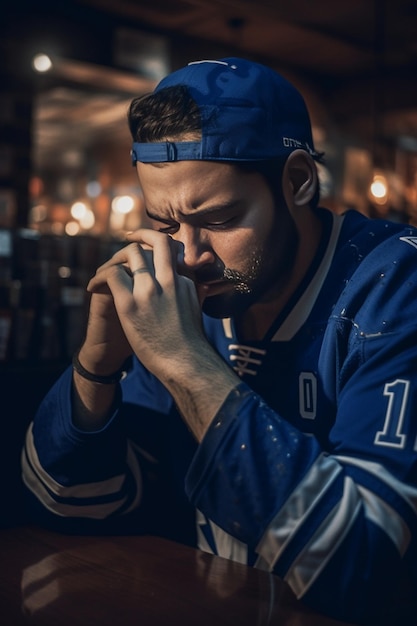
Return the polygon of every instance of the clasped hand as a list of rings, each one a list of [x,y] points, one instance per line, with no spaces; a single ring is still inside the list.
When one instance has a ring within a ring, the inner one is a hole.
[[[195,287],[189,278],[179,275],[176,269],[177,257],[180,252],[180,245],[167,235],[148,229],[141,229],[127,235],[131,243],[119,251],[99,268],[87,287],[91,294],[90,315],[86,340],[94,352],[99,346],[100,357],[113,362],[115,370],[130,353],[134,352],[146,368],[162,380],[194,353],[198,354],[200,342],[206,343],[201,322],[201,312]]]

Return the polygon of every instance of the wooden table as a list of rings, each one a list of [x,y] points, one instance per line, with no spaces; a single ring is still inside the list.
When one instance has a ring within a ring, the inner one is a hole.
[[[37,625],[42,626],[234,626],[335,626],[340,623],[311,612],[296,601],[285,583],[267,573],[153,536],[115,537],[93,537],[60,535],[33,527],[18,527],[0,530],[0,625],[5,626]]]

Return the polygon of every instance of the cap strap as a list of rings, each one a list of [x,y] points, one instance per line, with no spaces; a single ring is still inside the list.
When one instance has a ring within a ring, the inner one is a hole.
[[[172,162],[181,160],[201,160],[202,156],[202,146],[200,141],[190,142],[168,142],[144,143],[134,142],[131,152],[132,165],[135,166],[138,161],[146,163],[167,162]]]

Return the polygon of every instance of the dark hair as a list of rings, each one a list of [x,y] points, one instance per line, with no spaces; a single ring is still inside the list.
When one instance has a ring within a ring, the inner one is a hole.
[[[201,130],[202,126],[200,110],[186,87],[181,85],[166,88],[154,93],[136,98],[131,102],[128,113],[128,120],[130,132],[134,141],[146,143],[191,136],[201,139]]]
[[[159,91],[136,98],[131,102],[128,112],[128,121],[130,132],[134,141],[143,143],[177,139],[190,140],[197,140],[201,138],[202,132],[201,114],[198,106],[185,86],[178,85],[165,88]],[[260,161],[236,163],[236,166],[246,171],[257,172],[264,176],[274,196],[275,201],[280,204],[283,200],[282,185],[282,173],[286,158],[282,157]],[[310,204],[313,209],[319,204],[319,185]]]

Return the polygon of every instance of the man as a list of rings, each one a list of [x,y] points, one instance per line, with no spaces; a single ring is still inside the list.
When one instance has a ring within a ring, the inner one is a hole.
[[[22,464],[32,512],[42,523],[73,532],[157,532],[229,558],[272,571],[287,581],[299,598],[324,613],[359,623],[406,622],[415,618],[413,604],[417,579],[417,348],[417,231],[407,226],[369,219],[352,211],[341,217],[318,207],[318,183],[310,121],[301,95],[281,76],[261,65],[240,59],[195,62],[163,79],[153,94],[133,101],[128,116],[134,143],[132,153],[152,227],[128,234],[130,243],[100,268],[87,286],[92,299],[85,340],[74,361],[47,396],[29,430]],[[122,373],[132,354],[126,378]]]

